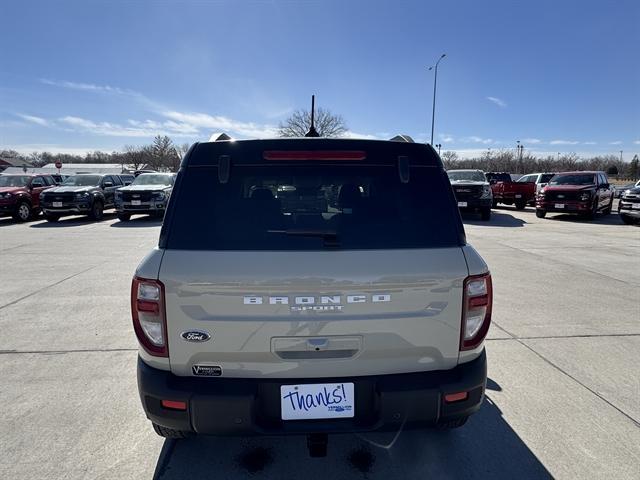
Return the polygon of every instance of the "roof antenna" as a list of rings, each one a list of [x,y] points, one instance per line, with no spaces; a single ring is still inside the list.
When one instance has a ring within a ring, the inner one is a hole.
[[[311,125],[309,130],[305,135],[305,137],[320,137],[319,133],[316,130],[314,126],[315,101],[315,95],[312,95],[312,99],[311,118]]]

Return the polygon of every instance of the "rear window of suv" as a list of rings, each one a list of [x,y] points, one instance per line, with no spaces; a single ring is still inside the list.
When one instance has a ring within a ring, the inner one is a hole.
[[[443,170],[433,166],[410,166],[410,182],[401,183],[397,165],[309,165],[233,165],[227,184],[218,180],[218,166],[183,167],[178,185],[178,192],[174,192],[171,220],[167,228],[165,248],[192,250],[286,250],[431,248],[461,245],[461,229],[450,186]]]

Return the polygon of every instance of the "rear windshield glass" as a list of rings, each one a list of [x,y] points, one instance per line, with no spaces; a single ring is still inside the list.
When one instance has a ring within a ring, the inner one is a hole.
[[[471,181],[486,182],[486,178],[483,172],[475,171],[448,171],[447,173],[451,182],[462,181]]]
[[[74,176],[68,178],[64,181],[62,185],[67,186],[97,186],[100,182],[102,176],[92,175],[80,175]]]
[[[549,181],[549,185],[590,185],[595,184],[595,176],[592,174],[567,174],[563,175],[556,175]]]
[[[487,180],[491,181],[502,182],[511,182],[511,177],[509,174],[505,173],[487,173],[486,176]]]
[[[540,178],[540,183],[548,183],[550,179],[555,175],[553,174],[542,174]]]
[[[397,166],[372,165],[359,167],[349,166],[273,166],[248,165],[233,167],[228,183],[219,183],[217,167],[186,168],[173,199],[174,203],[166,243],[166,248],[201,250],[290,250],[428,248],[460,245],[459,219],[450,188],[442,171],[432,167],[411,167],[409,184],[400,183]]]
[[[169,186],[173,184],[173,175],[169,174],[142,174],[135,178],[132,184],[135,185],[162,185]]]

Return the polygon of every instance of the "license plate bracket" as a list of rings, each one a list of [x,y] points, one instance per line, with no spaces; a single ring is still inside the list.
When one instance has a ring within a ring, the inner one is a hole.
[[[458,203],[458,207],[467,207],[467,202],[459,201],[460,202],[456,202]]]
[[[141,205],[141,200],[133,200],[132,199],[131,204],[137,206]]]
[[[62,202],[59,202],[55,201],[53,202],[52,203],[53,207],[60,208],[62,207]]]
[[[553,206],[557,209],[563,209],[565,208],[565,204],[559,203],[557,203]]]

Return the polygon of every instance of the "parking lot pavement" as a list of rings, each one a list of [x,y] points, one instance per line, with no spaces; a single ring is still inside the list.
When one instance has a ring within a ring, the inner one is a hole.
[[[22,225],[0,218],[0,404],[4,410],[0,420],[0,478],[194,478],[382,478],[640,478],[640,369],[634,359],[640,347],[640,228],[623,225],[615,214],[588,222],[557,214],[538,220],[531,208],[521,212],[507,208],[495,210],[491,222],[482,222],[474,215],[464,216],[468,240],[479,250],[492,269],[495,292],[494,321],[487,345],[490,369],[486,403],[463,429],[447,433],[402,431],[397,434],[342,435],[330,438],[328,458],[309,459],[304,438],[194,438],[177,442],[162,439],[154,434],[139,405],[135,380],[136,343],[130,324],[128,299],[131,276],[137,263],[157,241],[159,223],[150,219],[121,223],[111,215],[98,224],[74,217],[51,225],[39,219]]]

